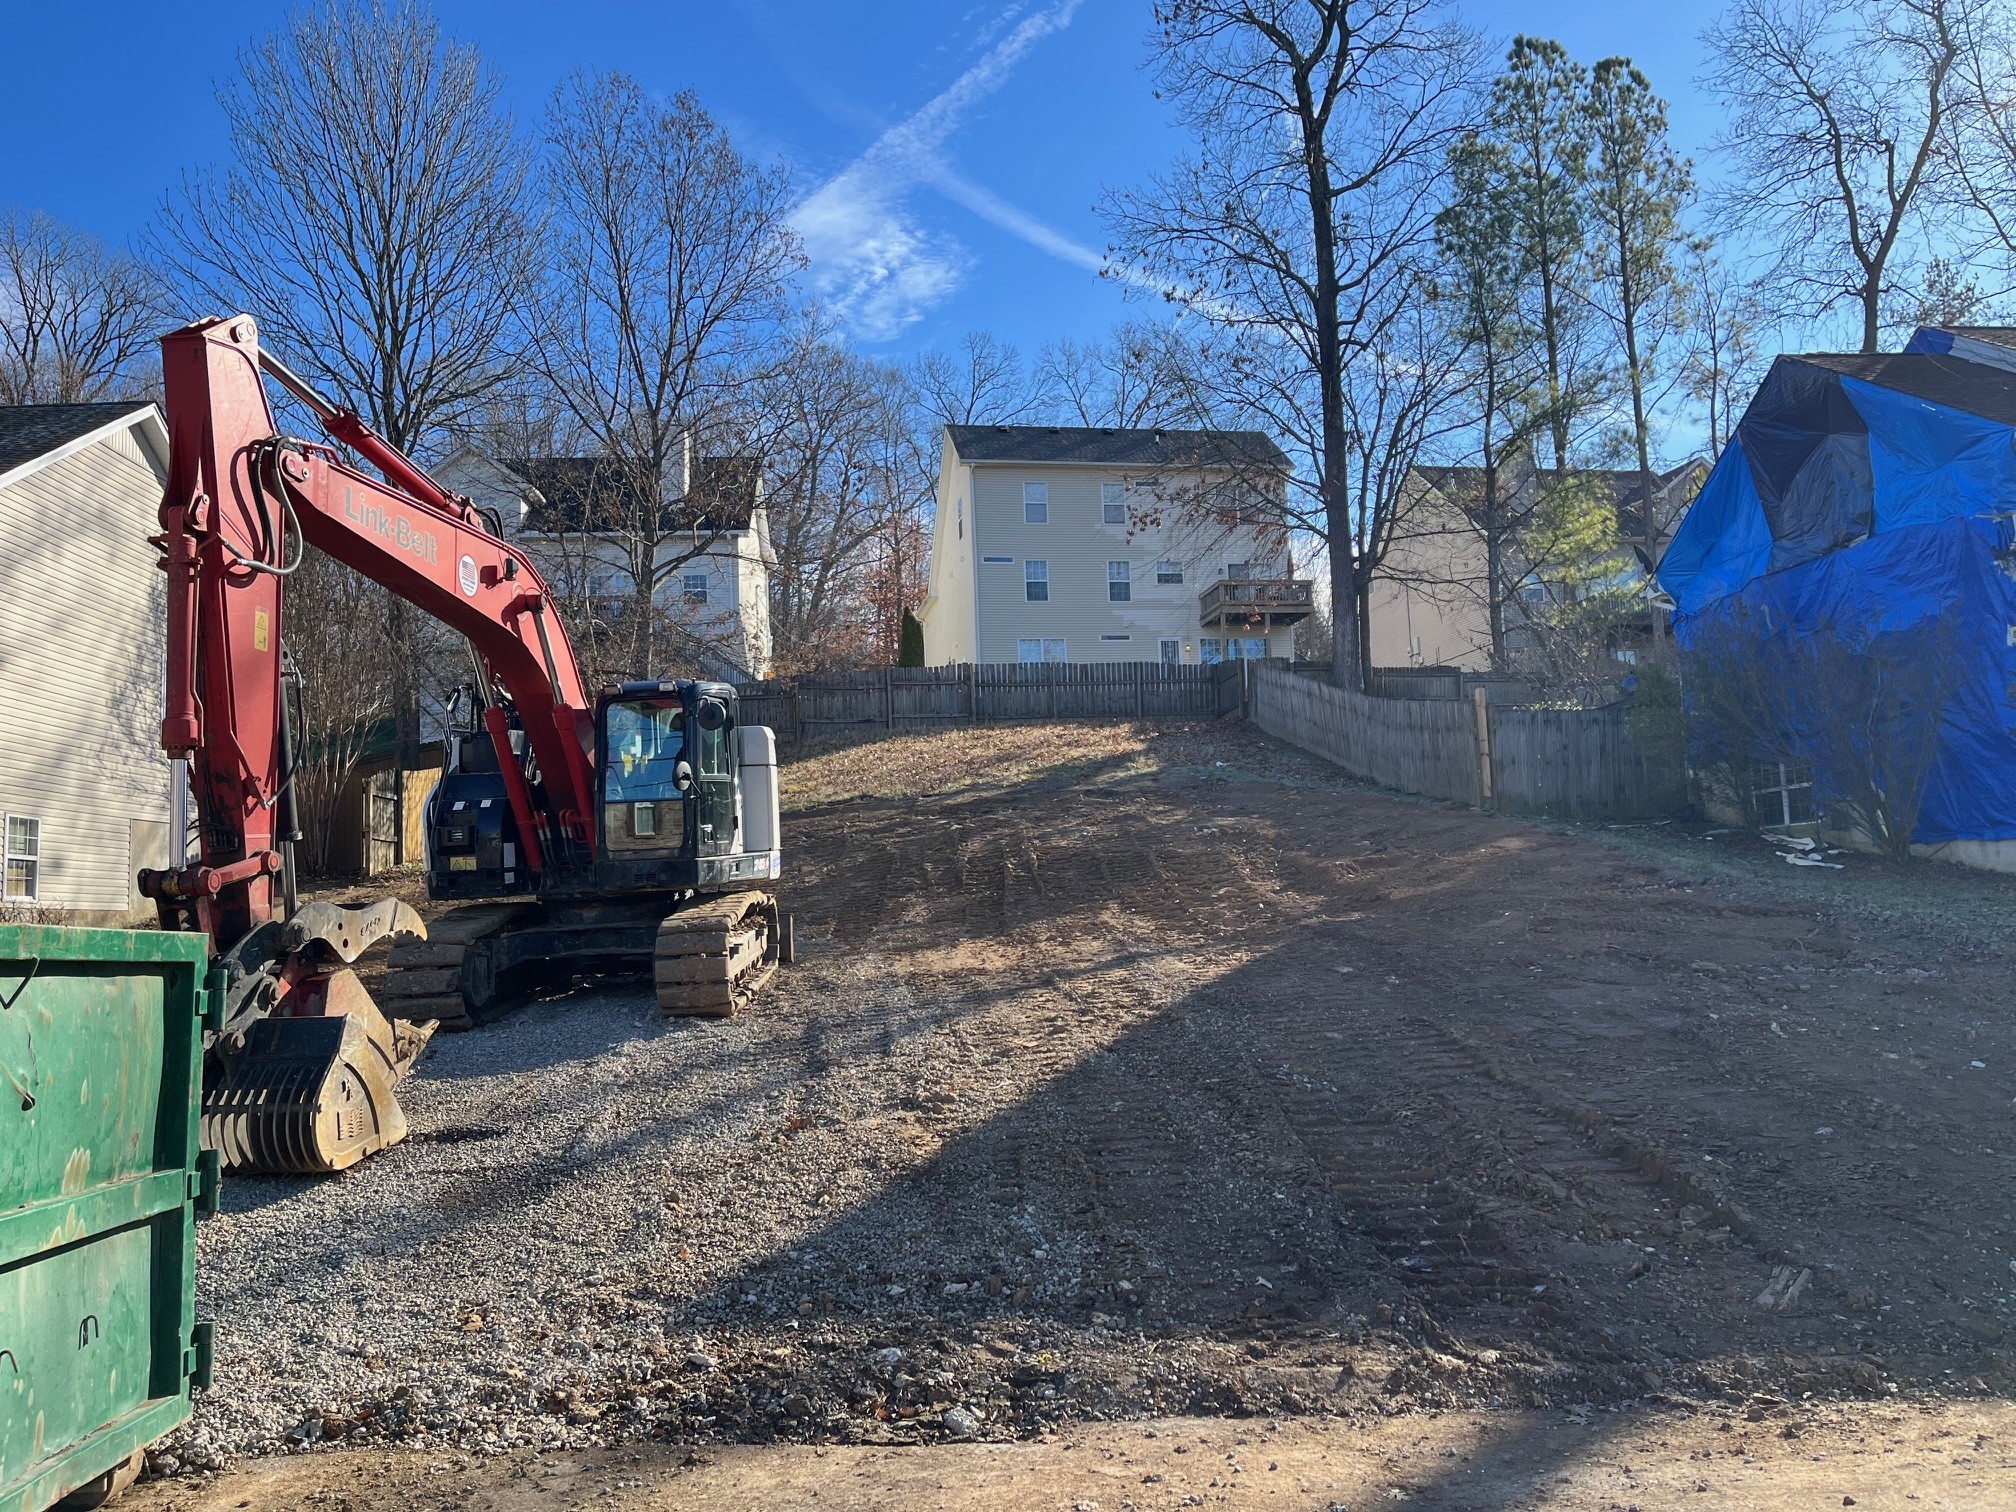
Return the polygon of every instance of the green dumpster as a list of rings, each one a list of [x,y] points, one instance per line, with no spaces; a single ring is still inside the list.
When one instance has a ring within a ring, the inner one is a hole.
[[[208,1383],[209,1332],[194,1319],[194,1221],[198,1206],[215,1205],[215,1165],[198,1151],[198,1114],[205,1012],[216,993],[206,981],[207,940],[199,935],[0,924],[0,1512],[37,1512],[107,1473],[190,1416],[192,1387]]]

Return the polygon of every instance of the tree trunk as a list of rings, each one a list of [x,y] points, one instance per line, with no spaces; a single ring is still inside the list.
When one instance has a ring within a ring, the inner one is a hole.
[[[391,649],[391,697],[394,725],[394,760],[396,809],[395,864],[402,865],[412,859],[404,854],[406,773],[418,769],[420,757],[420,713],[418,695],[412,668],[412,607],[400,595],[387,590],[387,634]]]
[[[1369,583],[1359,582],[1356,586],[1356,601],[1358,613],[1358,629],[1361,687],[1371,687],[1372,651],[1370,642]]]

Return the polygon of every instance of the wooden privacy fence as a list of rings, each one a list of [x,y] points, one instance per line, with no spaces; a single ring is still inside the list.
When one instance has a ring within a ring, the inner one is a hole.
[[[1606,820],[1661,817],[1685,807],[1686,779],[1679,764],[1647,758],[1629,738],[1622,704],[1593,710],[1514,708],[1492,704],[1481,687],[1467,700],[1372,697],[1264,665],[1252,668],[1248,715],[1264,730],[1384,787],[1512,811],[1550,813],[1575,819]]]
[[[1488,714],[1494,805],[1506,810],[1545,812],[1577,819],[1619,819],[1661,817],[1685,808],[1688,798],[1684,766],[1678,761],[1647,757],[1628,734],[1623,703],[1590,710],[1492,707]]]
[[[743,721],[770,725],[783,740],[796,741],[813,736],[999,723],[1209,716],[1238,712],[1242,706],[1245,663],[1177,667],[1153,662],[1118,663],[957,664],[923,668],[875,668],[737,685]]]
[[[1481,805],[1485,796],[1481,788],[1476,719],[1471,705],[1453,701],[1376,698],[1263,665],[1251,673],[1249,716],[1263,730],[1337,764],[1352,774],[1392,788]]]

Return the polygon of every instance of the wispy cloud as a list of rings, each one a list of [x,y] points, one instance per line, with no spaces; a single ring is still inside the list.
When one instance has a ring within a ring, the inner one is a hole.
[[[971,107],[1001,87],[1015,67],[1040,41],[1068,26],[1082,0],[1066,0],[1022,19],[946,89],[910,117],[884,133],[865,152],[809,196],[794,213],[794,223],[806,247],[818,292],[857,334],[869,339],[891,339],[958,288],[970,259],[954,239],[925,231],[908,208],[909,195],[919,186],[931,186],[995,224],[1053,253],[1096,270],[1102,259],[952,172],[945,160],[945,147]]]

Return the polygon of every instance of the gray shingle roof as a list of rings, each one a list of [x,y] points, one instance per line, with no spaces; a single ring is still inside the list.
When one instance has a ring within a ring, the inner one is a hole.
[[[1959,357],[1924,354],[1821,354],[1782,355],[1776,363],[1807,364],[2008,425],[2016,425],[2016,372]]]
[[[1999,346],[2016,348],[2016,327],[2000,326],[1964,326],[1957,325],[1938,327],[1956,336],[1964,336]]]
[[[619,459],[596,457],[503,458],[503,465],[538,489],[546,502],[529,512],[524,528],[537,532],[561,532],[610,528],[613,521],[629,518],[635,495],[628,466]],[[662,532],[704,532],[748,530],[759,497],[762,468],[760,457],[704,457],[695,460],[692,493],[688,499],[661,502],[658,527]]]
[[[962,462],[1026,462],[1139,467],[1261,467],[1288,471],[1290,461],[1272,439],[1260,431],[1227,431],[988,425],[947,425],[947,431]]]
[[[147,408],[150,401],[133,400],[85,404],[0,406],[0,472],[9,471],[116,420]]]

